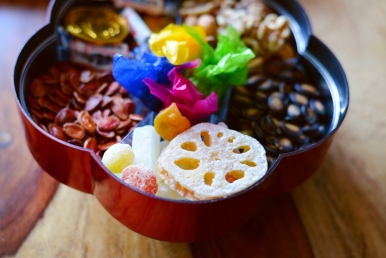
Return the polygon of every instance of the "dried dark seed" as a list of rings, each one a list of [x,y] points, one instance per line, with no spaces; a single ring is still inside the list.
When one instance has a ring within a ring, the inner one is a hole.
[[[290,139],[283,137],[281,138],[276,138],[274,142],[274,143],[278,148],[280,150],[284,152],[288,152],[293,150],[293,145]]]
[[[274,88],[273,80],[271,79],[267,79],[265,80],[256,87],[257,90],[266,92],[269,91],[273,90]]]
[[[255,108],[245,108],[247,109],[243,109],[242,113],[243,115],[246,119],[254,121],[255,120],[259,118],[262,114],[262,113],[259,109]]]
[[[246,88],[248,87],[238,86],[239,87],[234,87],[233,89],[235,92],[236,95],[238,93],[239,94],[248,96],[250,94],[248,89]]]
[[[302,128],[303,133],[308,136],[313,137],[319,134],[319,124],[314,124],[310,125],[307,125]]]
[[[305,83],[296,83],[294,86],[294,87],[298,92],[308,96],[315,97],[319,96],[320,94],[320,93],[315,86]]]
[[[287,115],[290,117],[295,118],[299,118],[301,115],[301,110],[299,106],[295,104],[290,104],[289,106],[288,104],[287,111]]]
[[[275,130],[271,127],[269,123],[267,122],[266,117],[263,117],[260,121],[260,125],[264,132],[269,135],[272,134],[277,134]]]
[[[285,134],[286,133],[289,136],[295,137],[301,135],[302,133],[302,131],[300,127],[294,124],[289,123],[282,121],[278,122],[280,123],[281,128]]]
[[[262,140],[263,139],[265,134],[264,133],[264,132],[257,121],[253,121],[251,125],[256,137],[258,140]]]
[[[251,76],[247,79],[246,85],[250,86],[251,85],[259,84],[260,83],[264,80],[265,80],[265,76],[260,74],[256,74]]]
[[[307,136],[303,134],[299,135],[300,136],[290,138],[293,143],[302,144],[300,145],[306,144],[310,142],[310,137]]]
[[[289,95],[290,98],[293,103],[300,105],[307,105],[308,103],[308,98],[305,96],[299,93],[293,92],[292,91]]]
[[[284,99],[284,95],[282,93],[278,92],[275,92],[271,94],[268,99],[268,105],[272,112],[279,113],[284,111],[285,109]]]
[[[267,115],[265,118],[265,119],[269,126],[276,134],[281,134],[280,123],[278,119],[270,115]]]
[[[315,99],[311,99],[310,102],[310,106],[317,114],[321,115],[325,115],[326,113],[326,109],[323,103],[319,100]]]
[[[240,94],[236,94],[232,96],[232,100],[237,103],[241,105],[248,106],[253,106],[253,101],[247,97],[243,95]]]
[[[266,101],[268,98],[268,94],[265,93],[261,91],[255,91],[254,95],[256,99],[256,100],[261,101]]]
[[[280,82],[278,86],[279,93],[280,92],[284,94],[289,94],[291,92],[292,88],[293,87],[289,84],[285,82]]]
[[[301,110],[304,117],[306,121],[307,121],[311,124],[315,123],[316,122],[318,118],[316,113],[314,111],[310,106],[302,106]]]
[[[280,154],[281,152],[281,151],[277,146],[272,144],[267,144],[269,145],[264,146],[265,150],[270,153],[275,154]]]

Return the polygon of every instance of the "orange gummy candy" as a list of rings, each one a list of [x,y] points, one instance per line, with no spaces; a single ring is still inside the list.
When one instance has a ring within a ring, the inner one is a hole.
[[[164,140],[171,141],[175,137],[181,133],[185,131],[191,127],[191,124],[189,120],[181,114],[176,104],[172,103],[170,106],[160,111],[158,115],[155,118],[154,123],[154,127],[156,131]]]
[[[132,186],[149,193],[154,194],[158,191],[158,186],[155,174],[154,174],[153,170],[148,167],[144,165],[140,164],[141,165],[130,165],[125,168],[122,172],[121,177],[122,180]]]

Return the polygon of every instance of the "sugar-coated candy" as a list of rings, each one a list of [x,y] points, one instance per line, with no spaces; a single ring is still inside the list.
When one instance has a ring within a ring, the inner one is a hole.
[[[160,111],[156,117],[154,121],[154,127],[157,133],[165,140],[170,141],[179,134],[190,128],[191,125],[189,120],[186,117],[182,116],[176,104],[172,103],[170,106]]]
[[[135,155],[135,159],[133,164],[137,165],[142,164],[147,166],[155,172],[157,168],[157,160],[159,156],[160,150],[160,135],[156,132],[154,127],[150,125],[145,125],[147,126],[139,127],[135,128],[133,132],[132,148]],[[156,175],[158,179],[158,172]]]
[[[144,165],[140,164],[141,165],[132,165],[128,166],[122,171],[121,178],[124,182],[134,187],[144,191],[152,194],[156,194],[158,190],[158,186],[156,176],[152,169]]]
[[[121,173],[125,167],[126,167],[132,164],[134,160],[135,156],[131,147],[129,144],[123,144],[117,143],[108,148],[105,152],[102,158],[102,162],[111,172],[116,173]]]

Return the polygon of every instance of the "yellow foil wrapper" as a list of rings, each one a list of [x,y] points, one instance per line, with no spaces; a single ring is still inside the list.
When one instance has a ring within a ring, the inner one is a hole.
[[[202,47],[194,38],[189,35],[183,27],[175,24],[170,24],[167,26],[158,33],[154,33],[150,36],[149,41],[149,45],[154,54],[158,56],[165,56],[172,64],[176,65],[180,65],[194,60],[197,58],[199,58],[202,52]],[[206,42],[206,34],[204,28],[199,26],[195,26],[194,28],[198,33],[202,39],[202,40]]]
[[[73,36],[92,43],[101,45],[108,44],[115,44],[119,43],[128,35],[129,31],[124,19],[112,10],[106,7],[81,6],[70,10],[65,16],[64,23],[66,31]]]

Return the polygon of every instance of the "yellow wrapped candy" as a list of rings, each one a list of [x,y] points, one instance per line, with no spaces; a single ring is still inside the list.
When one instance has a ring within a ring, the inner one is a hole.
[[[192,37],[188,34],[184,27],[174,24],[170,24],[167,26],[158,33],[154,33],[150,36],[149,41],[149,45],[154,54],[158,56],[165,56],[171,63],[175,65],[180,65],[192,61],[200,56],[202,52],[202,48],[200,44]],[[195,26],[194,28],[198,33],[202,40],[206,42],[206,34],[204,28],[199,26]]]

